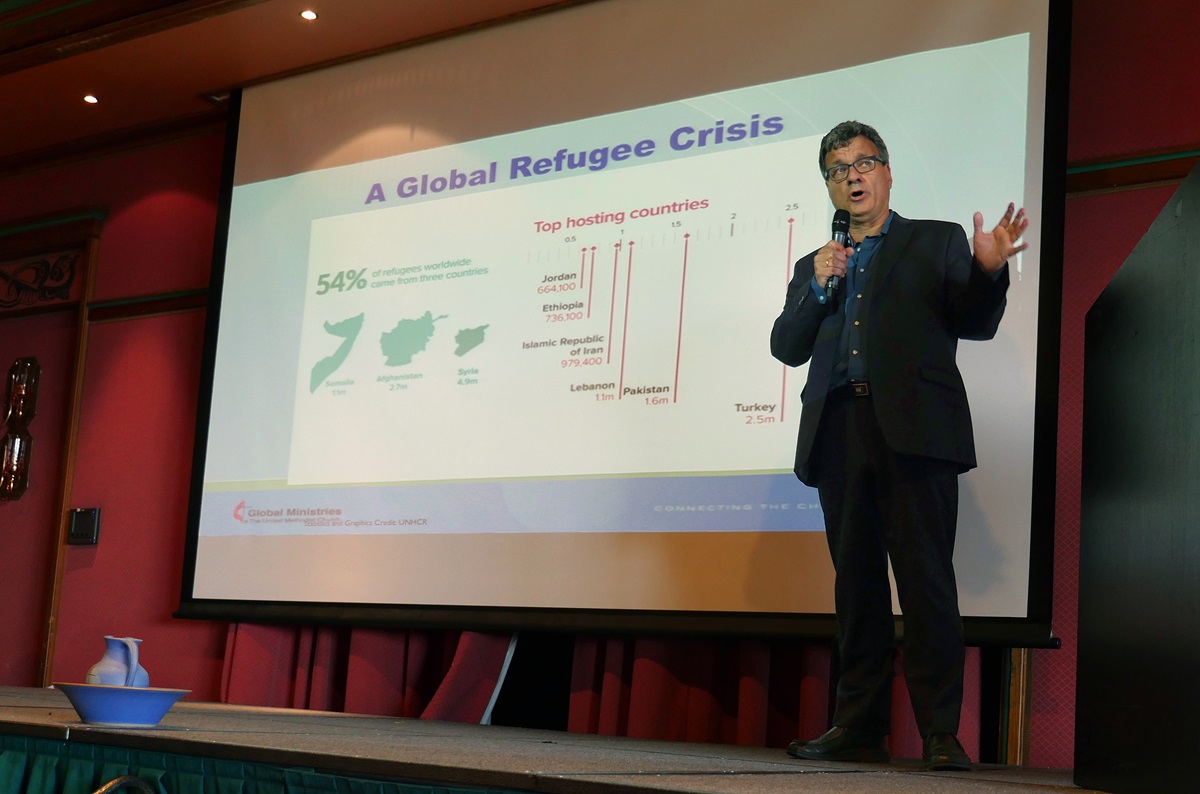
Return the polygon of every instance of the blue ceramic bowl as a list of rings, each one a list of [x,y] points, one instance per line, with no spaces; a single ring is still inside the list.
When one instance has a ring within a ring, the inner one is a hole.
[[[82,720],[90,724],[114,727],[154,727],[173,705],[191,690],[83,684],[55,683],[54,687],[63,691]]]

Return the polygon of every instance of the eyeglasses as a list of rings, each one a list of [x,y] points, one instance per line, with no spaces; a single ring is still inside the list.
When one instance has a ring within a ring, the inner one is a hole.
[[[859,173],[864,174],[869,173],[874,170],[877,164],[887,164],[880,156],[867,156],[858,159],[851,164],[839,164],[824,170],[824,176],[826,180],[838,183],[845,181],[848,177],[851,166]]]

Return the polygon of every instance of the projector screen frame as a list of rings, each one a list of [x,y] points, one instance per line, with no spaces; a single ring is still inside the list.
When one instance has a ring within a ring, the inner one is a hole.
[[[195,570],[207,442],[232,196],[242,92],[231,93],[203,357],[189,513],[178,618],[283,623],[472,629],[498,631],[538,630],[657,634],[829,638],[836,626],[832,614],[805,614],[516,607],[484,607],[414,604],[368,604],[226,600],[195,597]],[[1034,438],[1028,600],[1026,617],[964,617],[966,639],[970,645],[1016,647],[1057,647],[1052,628],[1053,563],[1061,295],[1062,230],[1065,213],[1066,120],[1071,5],[1069,0],[1048,0],[1048,34],[1045,90],[1042,206],[1036,222],[1041,243],[1034,420]]]

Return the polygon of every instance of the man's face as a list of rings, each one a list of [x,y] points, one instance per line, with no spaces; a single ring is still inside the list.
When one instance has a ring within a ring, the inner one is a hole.
[[[864,175],[851,166],[847,178],[841,182],[825,181],[834,209],[846,209],[856,225],[871,226],[885,217],[889,209],[889,201],[892,176],[889,165],[877,163],[874,170]],[[845,147],[830,151],[826,156],[826,169],[841,164],[849,165],[864,157],[879,156],[878,148],[865,137],[860,136],[851,140]]]

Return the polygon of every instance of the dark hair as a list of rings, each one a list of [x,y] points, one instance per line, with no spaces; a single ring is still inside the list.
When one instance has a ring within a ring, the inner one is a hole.
[[[856,137],[865,137],[877,148],[880,162],[885,165],[889,163],[889,157],[886,145],[876,130],[869,125],[856,121],[844,121],[836,126],[825,135],[821,141],[819,153],[819,169],[823,176],[826,170],[826,157],[829,152],[846,146]]]

